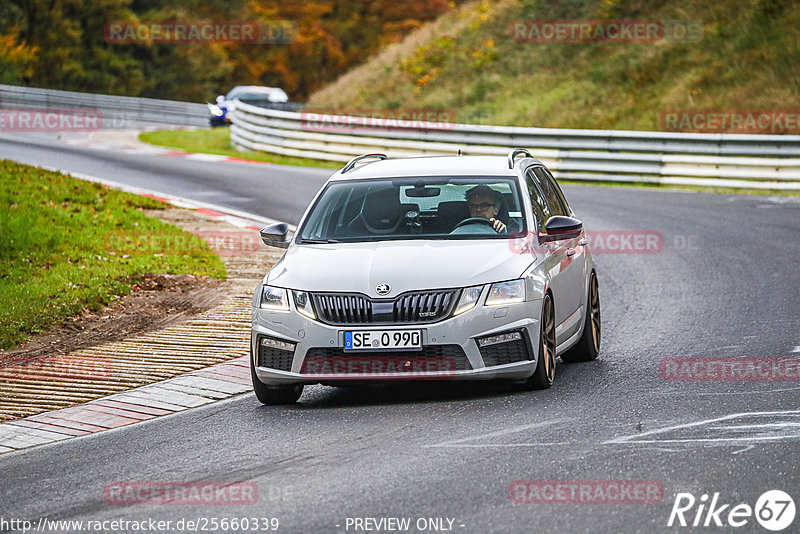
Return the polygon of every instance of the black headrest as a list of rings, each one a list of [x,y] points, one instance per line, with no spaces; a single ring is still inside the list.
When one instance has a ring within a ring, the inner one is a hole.
[[[394,228],[398,223],[401,216],[401,205],[397,189],[392,187],[370,191],[366,197],[362,213],[365,223],[370,227],[377,230],[388,230]]]

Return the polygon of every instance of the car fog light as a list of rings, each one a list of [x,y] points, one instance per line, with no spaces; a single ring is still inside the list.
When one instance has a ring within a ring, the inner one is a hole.
[[[267,347],[280,350],[289,351],[294,351],[295,347],[295,344],[270,338],[262,338],[260,343],[262,347]]]
[[[484,347],[492,345],[514,341],[522,339],[522,334],[519,332],[509,332],[507,333],[490,336],[478,339],[477,342],[479,347]]]

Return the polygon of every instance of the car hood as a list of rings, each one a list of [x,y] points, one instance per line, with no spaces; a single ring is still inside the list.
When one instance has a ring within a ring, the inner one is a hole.
[[[308,291],[357,292],[371,296],[389,298],[410,290],[462,287],[519,278],[532,262],[532,256],[515,253],[507,240],[429,241],[392,241],[357,243],[293,245],[267,275],[266,280],[270,285]],[[375,288],[380,284],[388,284],[391,288],[388,294],[378,295]]]

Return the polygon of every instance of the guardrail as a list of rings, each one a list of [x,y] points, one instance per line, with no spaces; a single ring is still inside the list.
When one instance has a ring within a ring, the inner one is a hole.
[[[267,109],[240,103],[232,115],[231,140],[236,149],[262,151],[291,156],[345,162],[357,155],[369,152],[383,152],[392,157],[451,154],[507,155],[509,147],[527,147],[561,179],[772,189],[800,190],[800,135],[703,134],[602,130],[581,130],[509,127],[370,119],[367,127],[363,118],[299,113]]]
[[[127,128],[143,125],[208,126],[208,110],[205,104],[145,98],[117,96],[5,85],[0,85],[0,110],[15,109],[73,109],[98,111],[101,116],[103,128]]]

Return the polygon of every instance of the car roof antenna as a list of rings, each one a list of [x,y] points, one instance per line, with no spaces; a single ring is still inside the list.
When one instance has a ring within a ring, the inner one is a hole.
[[[458,152],[458,154],[456,155],[460,156],[462,155],[462,151],[459,147]]]

